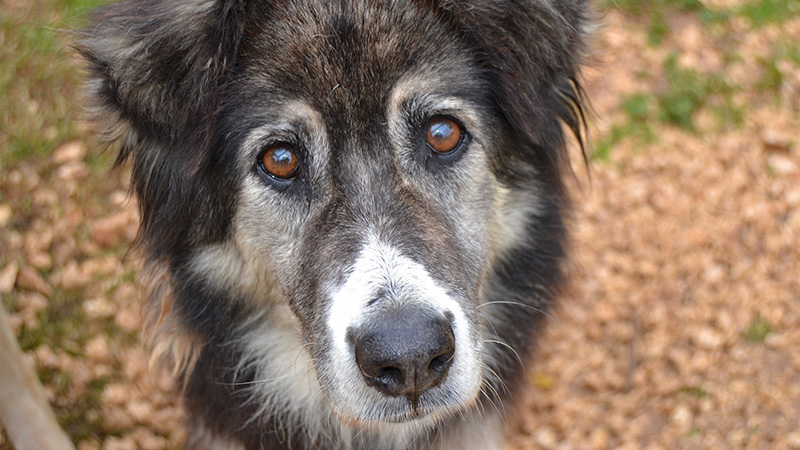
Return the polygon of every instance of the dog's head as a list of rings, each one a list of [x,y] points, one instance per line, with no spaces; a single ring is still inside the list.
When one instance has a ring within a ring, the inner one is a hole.
[[[285,321],[299,324],[303,344],[313,358],[319,387],[339,418],[357,424],[396,423],[430,424],[475,402],[490,368],[483,342],[497,332],[485,304],[490,301],[515,303],[546,293],[558,279],[563,237],[561,214],[564,203],[561,178],[564,167],[562,120],[577,131],[580,121],[575,80],[583,25],[584,1],[531,0],[526,2],[443,1],[379,2],[168,0],[151,2],[131,1],[102,10],[82,50],[90,63],[101,126],[122,144],[121,159],[133,159],[133,183],[142,209],[142,243],[150,263],[166,266],[176,296],[197,296],[174,302],[181,323],[192,323],[205,340],[224,340],[226,326],[251,326],[267,314],[290,314]],[[531,267],[530,280],[511,279]],[[239,311],[236,319],[223,319],[229,309]]]

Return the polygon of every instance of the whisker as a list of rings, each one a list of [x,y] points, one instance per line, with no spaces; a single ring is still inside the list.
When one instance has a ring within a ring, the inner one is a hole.
[[[505,419],[503,414],[496,403],[492,400],[491,396],[485,394],[484,397],[492,406],[493,408],[501,418],[505,424]]]
[[[525,371],[525,364],[523,360],[519,354],[512,346],[505,342],[499,340],[489,339],[483,339],[482,341],[486,343],[494,343],[500,345],[509,349],[515,355],[519,362],[523,370],[523,374]]]
[[[505,304],[509,305],[518,306],[530,309],[536,312],[540,313],[553,320],[554,320],[553,316],[544,310],[540,308],[520,302],[514,301],[508,301],[499,300],[486,302],[476,306],[476,309],[480,308],[484,306],[499,304]]]
[[[496,399],[500,399],[499,394],[497,390],[492,383],[488,383],[486,386],[491,392],[492,396]]]
[[[491,373],[493,380],[486,380],[490,382],[494,382],[502,387],[503,391],[509,394],[511,393],[508,387],[506,382],[500,377],[500,375],[487,364],[483,363],[482,366]]]
[[[480,400],[482,399],[478,399],[477,404],[479,408],[480,412],[480,416],[483,420],[484,419],[488,416],[487,415],[483,401]],[[480,386],[480,393],[482,398],[488,398],[488,395],[484,389],[484,386]]]
[[[287,374],[277,377],[257,380],[237,382],[228,382],[214,381],[215,384],[223,386],[233,387],[246,386],[260,384],[269,383],[287,378],[292,374]]]

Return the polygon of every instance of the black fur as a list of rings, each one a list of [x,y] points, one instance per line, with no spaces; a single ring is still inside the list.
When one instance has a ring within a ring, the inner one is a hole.
[[[256,422],[248,420],[259,408],[232,384],[254,381],[253,370],[238,370],[245,350],[229,335],[257,312],[247,302],[191,276],[188,267],[193,249],[231,238],[231,223],[240,198],[241,180],[235,178],[238,151],[247,133],[265,116],[253,116],[259,97],[293,94],[307,99],[328,118],[333,143],[346,146],[352,135],[374,136],[377,148],[386,140],[380,136],[385,102],[392,86],[441,40],[467,53],[479,71],[485,91],[475,93],[452,82],[455,96],[470,97],[503,120],[498,135],[505,137],[494,156],[491,169],[503,184],[516,189],[537,189],[541,213],[530,222],[526,240],[495,266],[486,284],[497,300],[521,302],[530,308],[507,304],[495,306],[491,329],[524,358],[529,356],[541,321],[564,281],[563,264],[566,257],[568,201],[562,179],[569,169],[562,126],[565,122],[582,144],[583,98],[578,81],[588,9],[586,0],[418,0],[376,8],[387,15],[368,27],[349,1],[341,1],[334,17],[319,16],[325,31],[314,37],[293,32],[289,19],[308,13],[306,2],[227,0],[128,0],[99,9],[79,49],[87,61],[91,75],[90,86],[99,131],[120,144],[119,163],[132,162],[134,187],[143,220],[138,243],[149,266],[164,267],[179,325],[203,343],[193,370],[184,373],[187,403],[195,434],[200,427],[220,436],[233,437],[250,449],[336,445],[313,441],[300,430],[285,428],[278,415]],[[518,356],[508,351],[489,363],[502,381],[488,381],[480,407],[490,409],[507,400],[523,382]],[[336,233],[359,207],[333,202],[301,250],[312,253],[323,246],[314,241]],[[465,280],[476,275],[439,251],[459,244],[409,241],[405,244]],[[396,229],[422,229],[404,209],[389,207],[385,215],[397,223]],[[286,194],[312,199],[319,189],[310,181]],[[314,303],[292,305],[296,315],[313,324]],[[309,295],[322,289],[311,280],[303,281],[292,289]],[[392,58],[381,57],[372,49],[394,38]],[[336,101],[331,101],[331,87],[320,80],[341,80]],[[335,245],[344,249],[353,247],[345,232]],[[415,441],[420,446],[437,439],[435,431]],[[147,308],[161,311],[163,300],[156,295]],[[334,264],[322,255],[313,255],[318,266]],[[424,210],[425,205],[408,198],[409,208]],[[430,223],[444,223],[433,210]],[[442,228],[444,239],[452,233]]]

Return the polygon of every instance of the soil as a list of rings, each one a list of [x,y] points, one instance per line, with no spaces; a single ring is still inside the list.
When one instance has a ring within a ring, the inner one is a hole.
[[[530,383],[508,421],[508,449],[633,448],[735,448],[800,449],[800,85],[800,63],[783,57],[774,65],[779,81],[764,88],[765,58],[784,42],[800,42],[800,19],[756,26],[742,18],[729,19],[723,31],[684,11],[671,12],[665,19],[671,32],[654,46],[651,27],[645,18],[615,9],[603,14],[583,82],[593,107],[589,128],[594,145],[603,144],[622,123],[650,133],[615,140],[605,156],[592,156],[587,166],[574,145],[574,201],[572,282],[541,338],[535,360],[525,368]],[[81,449],[156,449],[180,447],[186,435],[181,425],[183,411],[168,374],[148,370],[148,356],[139,339],[139,293],[133,281],[137,262],[122,256],[135,234],[138,219],[134,202],[127,197],[126,171],[97,170],[92,164],[96,143],[80,140],[63,143],[43,162],[17,164],[3,178],[4,203],[0,203],[0,287],[14,330],[40,374],[61,422]],[[693,113],[690,129],[658,115],[668,108],[669,74],[664,62],[677,54],[677,64],[703,77],[722,76],[734,90],[707,88],[705,103]],[[647,113],[634,119],[621,100],[644,92],[649,98]],[[738,107],[738,117],[727,121],[713,109],[728,100]],[[1,434],[0,448],[11,448]]]

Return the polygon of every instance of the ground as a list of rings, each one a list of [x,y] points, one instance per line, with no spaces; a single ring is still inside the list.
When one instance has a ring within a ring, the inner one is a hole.
[[[530,384],[508,421],[508,450],[543,448],[800,448],[800,120],[800,0],[611,0],[597,3],[599,14],[584,83],[593,106],[587,164],[575,145],[572,193],[575,203],[570,287],[540,340],[536,360],[525,368]],[[78,61],[67,45],[95,0],[5,0],[0,11],[0,264],[0,296],[30,363],[35,365],[61,423],[80,449],[179,448],[184,437],[181,408],[168,374],[148,370],[148,359],[139,337],[140,318],[135,259],[124,257],[138,225],[135,204],[127,195],[127,170],[112,169],[113,151],[104,151],[81,116]],[[0,449],[12,448],[4,433],[0,433]]]

